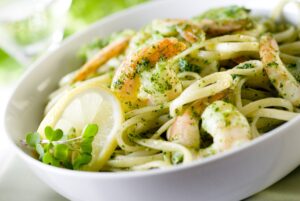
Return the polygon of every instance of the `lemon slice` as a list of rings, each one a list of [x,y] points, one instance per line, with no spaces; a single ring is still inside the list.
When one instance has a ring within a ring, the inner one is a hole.
[[[45,138],[44,127],[49,126],[56,129],[59,128],[63,130],[65,134],[69,133],[71,129],[75,129],[76,133],[81,134],[86,125],[93,123],[98,124],[99,130],[92,144],[92,159],[90,163],[82,167],[83,170],[98,171],[106,162],[110,157],[117,145],[116,136],[124,119],[123,112],[119,101],[112,92],[106,88],[102,87],[98,80],[95,81],[88,81],[78,86],[69,92],[61,99],[57,103],[47,114],[39,126],[38,131],[44,139]]]

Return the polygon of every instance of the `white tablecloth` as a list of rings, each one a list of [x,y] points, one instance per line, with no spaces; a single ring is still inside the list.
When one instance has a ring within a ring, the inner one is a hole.
[[[63,201],[67,200],[55,192],[51,189],[45,184],[36,177],[24,163],[23,161],[19,159],[9,146],[7,142],[7,138],[5,134],[4,125],[4,116],[5,108],[12,91],[13,85],[8,85],[4,86],[0,86],[0,201],[20,201],[18,200],[27,201]]]
[[[8,156],[12,153],[11,152],[8,148],[8,146],[4,129],[4,114],[6,105],[11,92],[12,86],[10,85],[8,86],[0,86],[0,165],[0,178],[2,173],[5,167],[6,166],[2,164],[6,164],[6,159],[10,157]]]

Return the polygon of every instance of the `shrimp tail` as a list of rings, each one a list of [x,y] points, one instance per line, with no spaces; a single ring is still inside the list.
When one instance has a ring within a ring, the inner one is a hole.
[[[117,56],[123,52],[126,48],[131,38],[130,36],[126,36],[121,39],[118,40],[113,42],[99,51],[95,56],[84,64],[82,68],[77,71],[73,79],[73,83],[76,82],[84,80],[97,71],[98,68],[112,58]]]

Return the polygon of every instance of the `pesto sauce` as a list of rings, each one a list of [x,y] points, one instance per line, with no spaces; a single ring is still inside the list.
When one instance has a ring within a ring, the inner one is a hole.
[[[182,72],[193,72],[200,73],[201,71],[201,67],[197,65],[189,63],[186,59],[180,58],[182,59],[179,59],[178,63],[179,67],[179,71]]]
[[[293,75],[298,82],[300,82],[300,63],[298,64],[289,64],[286,66],[288,71]]]
[[[249,18],[248,13],[251,11],[243,7],[237,6],[234,5],[234,6],[223,7],[219,8],[211,9],[199,16],[195,17],[195,19],[200,20],[204,19],[219,20],[230,20],[235,19],[233,20],[245,19]]]
[[[276,62],[274,61],[269,63],[268,62],[267,66],[270,67],[276,68],[280,65]]]
[[[237,69],[250,69],[254,68],[254,65],[250,63],[245,63],[245,64],[237,66]]]

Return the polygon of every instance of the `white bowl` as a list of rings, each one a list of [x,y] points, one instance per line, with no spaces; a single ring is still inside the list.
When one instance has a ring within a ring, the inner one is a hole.
[[[41,118],[48,94],[55,89],[60,78],[77,66],[76,53],[79,48],[94,38],[107,35],[114,31],[120,30],[124,28],[139,28],[155,18],[164,18],[168,17],[183,18],[194,16],[212,7],[238,4],[254,9],[254,13],[267,14],[277,1],[245,0],[230,0],[222,1],[218,0],[200,1],[184,0],[186,1],[164,1],[145,4],[109,17],[95,24],[88,29],[70,38],[57,50],[45,56],[33,65],[28,72],[24,75],[10,100],[7,108],[5,121],[6,129],[14,149],[21,157],[42,180],[59,193],[69,199],[82,201],[105,200],[147,201],[160,200],[168,201],[185,200],[237,200],[245,198],[269,186],[286,175],[300,164],[300,141],[299,126],[300,118],[296,118],[274,130],[260,137],[244,147],[200,161],[196,161],[187,165],[183,165],[167,170],[156,170],[141,172],[107,173],[97,173],[73,171],[46,165],[31,157],[20,145],[20,140],[24,138],[27,132],[36,130]],[[289,11],[287,15],[288,19],[295,22],[297,14]]]

